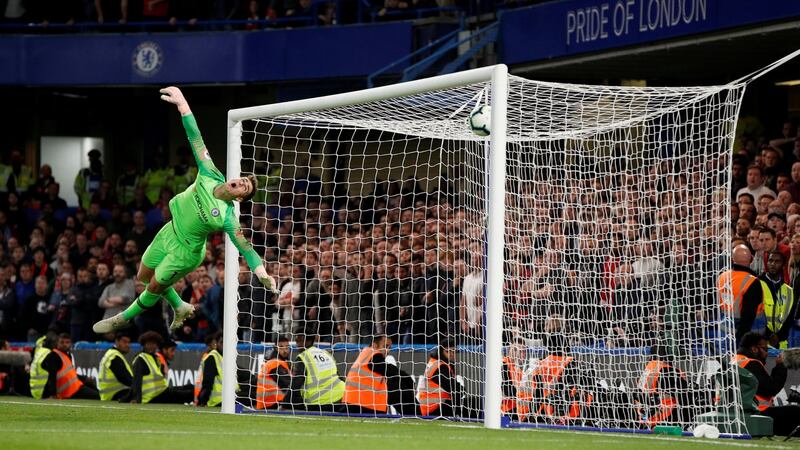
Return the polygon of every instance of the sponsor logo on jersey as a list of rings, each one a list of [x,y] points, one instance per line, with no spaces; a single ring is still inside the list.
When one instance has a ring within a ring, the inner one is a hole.
[[[204,223],[208,223],[208,218],[207,214],[204,209],[200,198],[196,191],[193,197],[194,197],[197,208],[197,214],[199,219]]]

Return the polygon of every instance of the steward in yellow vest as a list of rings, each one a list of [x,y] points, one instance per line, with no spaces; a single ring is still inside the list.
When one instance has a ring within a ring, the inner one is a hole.
[[[133,375],[132,368],[124,356],[130,352],[130,345],[131,341],[129,335],[122,333],[117,333],[115,340],[115,345],[106,352],[100,362],[98,377],[98,387],[100,394],[100,399],[104,401],[116,400],[120,400],[127,397],[130,393],[130,389],[133,379]]]
[[[296,339],[300,353],[292,363],[292,373],[293,377],[290,392],[290,402],[293,407],[310,411],[325,412],[331,412],[344,409],[339,405],[345,391],[345,383],[339,378],[336,361],[330,353],[314,346],[317,337],[316,330],[310,327],[298,334]]]
[[[30,372],[29,385],[32,397],[38,399],[42,398],[48,381],[49,373],[42,368],[42,363],[51,350],[57,344],[57,335],[53,332],[49,332],[44,336],[40,337],[36,342],[33,352],[33,357],[30,368]]]
[[[140,336],[139,341],[143,348],[142,352],[135,357],[133,365],[133,380],[131,386],[131,403],[148,403],[152,402],[163,393],[167,390],[168,384],[166,373],[167,368],[165,368],[157,354],[159,346],[163,341],[161,335],[153,331],[149,331],[144,333]]]
[[[212,407],[221,405],[222,401],[222,351],[223,337],[222,333],[217,332],[209,336],[206,341],[209,350],[202,357],[194,390],[194,401],[196,406],[207,406]]]
[[[767,264],[767,272],[759,278],[767,288],[764,293],[763,307],[760,311],[757,321],[765,331],[765,335],[772,346],[778,348],[788,348],[788,338],[796,316],[797,304],[792,287],[783,282],[783,275],[786,257],[778,251],[769,252]]]
[[[153,331],[148,331],[140,336],[139,341],[143,347],[143,351],[134,359],[133,368],[133,382],[131,386],[131,403],[169,403],[184,404],[192,401],[192,386],[174,387],[168,386],[168,361],[173,357],[174,353],[171,349],[175,347],[172,341],[163,342],[161,335]],[[158,352],[160,345],[166,354]]]

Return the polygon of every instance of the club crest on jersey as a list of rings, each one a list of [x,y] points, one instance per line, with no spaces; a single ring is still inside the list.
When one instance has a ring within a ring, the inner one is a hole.
[[[214,208],[211,210],[211,214],[214,218],[215,217],[219,216],[220,212],[218,208]]]

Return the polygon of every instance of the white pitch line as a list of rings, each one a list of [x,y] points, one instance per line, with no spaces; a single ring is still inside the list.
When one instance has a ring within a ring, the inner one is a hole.
[[[745,442],[727,438],[715,440],[685,437],[683,438],[662,436],[649,434],[604,433],[597,432],[577,431],[575,433],[591,435],[607,439],[613,435],[614,439],[620,438],[625,439],[633,439],[654,441],[677,442],[691,444],[711,445],[746,448],[762,448],[785,449],[797,449],[797,446],[785,445],[771,443],[760,443],[759,441]],[[547,429],[525,428],[518,428],[517,430],[526,432],[535,431],[548,431]],[[564,432],[567,430],[548,430],[551,431]]]
[[[62,403],[19,401],[13,401],[1,400],[0,405],[7,404],[33,406],[56,407],[78,408],[97,409],[124,410],[131,411],[135,409],[131,407],[106,405],[98,405],[94,404],[90,405],[75,403]],[[138,410],[143,411],[168,412],[184,412],[208,414],[221,414],[219,411],[203,410],[188,407],[183,410],[175,408],[176,409],[149,407]]]

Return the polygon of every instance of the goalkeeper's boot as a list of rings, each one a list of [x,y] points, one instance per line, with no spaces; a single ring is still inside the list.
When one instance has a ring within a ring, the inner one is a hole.
[[[93,327],[93,331],[97,334],[104,334],[116,331],[127,327],[130,323],[129,321],[124,319],[122,313],[113,316],[95,323]]]
[[[188,303],[182,302],[180,306],[174,310],[174,317],[172,322],[170,326],[170,330],[174,331],[181,327],[185,320],[193,315],[195,311],[195,307]]]

